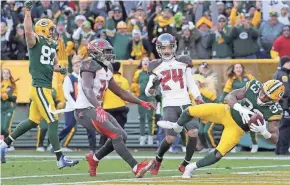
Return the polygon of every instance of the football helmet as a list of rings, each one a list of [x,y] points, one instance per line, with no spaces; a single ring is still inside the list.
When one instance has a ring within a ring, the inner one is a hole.
[[[270,105],[279,101],[283,96],[285,92],[285,87],[282,82],[281,82],[278,80],[269,80],[263,84],[261,89],[260,90],[259,95],[257,100],[259,105]]]
[[[173,58],[175,54],[177,47],[176,41],[175,37],[168,33],[163,33],[157,38],[156,45],[156,49],[160,57],[165,60],[169,60]],[[165,48],[169,47],[172,49],[167,49]]]
[[[43,18],[43,19],[38,20],[36,23],[34,29],[35,27],[35,33],[38,35],[42,36],[47,39],[53,39],[53,38],[55,31],[56,26],[55,25],[50,19]]]
[[[115,61],[115,56],[113,53],[113,48],[110,43],[106,40],[102,39],[96,39],[90,42],[89,41],[88,48],[88,55],[94,59],[104,64],[104,65],[108,66]]]

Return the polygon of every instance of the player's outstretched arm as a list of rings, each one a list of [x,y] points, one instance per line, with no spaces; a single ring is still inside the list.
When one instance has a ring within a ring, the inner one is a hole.
[[[35,46],[36,42],[36,38],[35,34],[33,30],[31,14],[31,10],[33,3],[33,1],[32,0],[28,0],[25,2],[25,6],[26,10],[25,9],[24,25],[25,35],[28,48],[31,48]]]
[[[140,105],[145,108],[148,109],[154,108],[155,110],[155,105],[149,102],[147,102],[143,101],[138,98],[134,96],[130,93],[127,91],[123,89],[117,84],[113,78],[112,78],[109,83],[109,85],[108,87],[111,91],[122,99],[128,102]]]
[[[102,105],[99,103],[93,90],[94,84],[94,73],[90,72],[87,72],[85,71],[81,73],[81,78],[82,88],[85,95],[89,102],[96,108]]]
[[[244,98],[245,98],[245,94],[247,89],[245,88],[247,87],[245,87],[238,89],[234,90],[227,95],[224,100],[226,100],[224,101],[232,107],[234,107],[235,104],[239,102],[237,101],[240,100]]]

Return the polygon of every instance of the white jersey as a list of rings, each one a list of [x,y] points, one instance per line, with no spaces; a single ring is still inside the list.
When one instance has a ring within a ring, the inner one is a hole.
[[[178,61],[173,58],[172,60],[160,62],[156,66],[152,71],[153,74],[151,74],[145,92],[147,96],[151,94],[148,94],[148,88],[149,90],[152,86],[152,80],[157,76],[161,81],[160,85],[162,97],[162,107],[173,106],[178,106],[187,105],[192,103],[189,95],[188,86],[189,81],[188,83],[187,73],[189,72],[191,76],[191,68],[188,68],[188,64],[184,63]],[[200,94],[198,90],[198,88],[196,88],[198,92],[195,93],[196,97]]]
[[[112,79],[113,75],[112,71],[108,69],[107,72],[104,68],[94,61],[92,61],[90,66],[84,67],[88,64],[82,64],[82,66],[80,70],[80,73],[84,71],[94,72],[95,73],[94,84],[93,90],[100,104],[103,102],[103,97],[106,90],[108,88],[109,82]],[[76,102],[76,109],[81,109],[90,107],[94,107],[88,100],[84,93],[82,85],[81,75],[80,75],[78,80],[79,81],[78,86],[78,94]]]

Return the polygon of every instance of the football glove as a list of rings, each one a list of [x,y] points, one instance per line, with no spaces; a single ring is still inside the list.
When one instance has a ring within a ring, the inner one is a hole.
[[[24,5],[27,11],[31,11],[33,5],[33,1],[31,0],[26,0]]]
[[[67,69],[65,68],[60,68],[59,72],[63,75],[65,75],[67,73]]]
[[[259,133],[266,139],[267,139],[271,138],[271,134],[267,129],[266,125],[266,121],[264,120],[263,119],[263,124],[259,121],[261,120],[257,120],[258,125],[254,124],[252,124],[250,125],[250,129],[252,132]]]
[[[243,123],[244,124],[248,124],[248,123],[250,119],[250,115],[254,115],[255,113],[244,107],[240,104],[239,103],[235,103],[233,107],[233,109],[239,112],[241,116]]]
[[[96,119],[99,123],[103,123],[107,121],[108,121],[108,117],[107,114],[101,106],[99,106],[96,108],[96,112],[97,116]]]

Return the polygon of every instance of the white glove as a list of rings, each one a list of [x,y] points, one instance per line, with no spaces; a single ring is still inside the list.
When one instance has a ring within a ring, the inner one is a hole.
[[[235,103],[233,107],[233,109],[234,109],[239,112],[242,118],[243,124],[247,124],[250,120],[250,116],[248,115],[254,115],[255,113],[251,111],[247,108],[243,107],[241,104],[237,103]]]
[[[266,121],[264,120],[263,119],[263,124],[259,121],[261,120],[257,120],[258,125],[254,124],[252,124],[250,125],[250,129],[252,132],[259,133],[262,135],[263,135],[264,138],[267,139],[271,138],[271,134],[267,129],[266,125]]]

